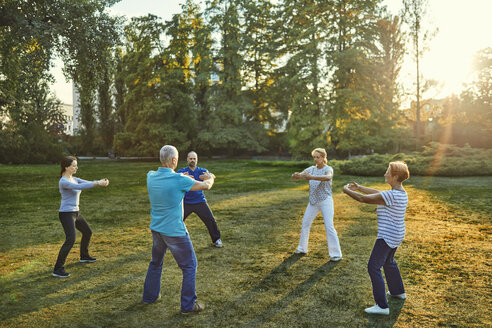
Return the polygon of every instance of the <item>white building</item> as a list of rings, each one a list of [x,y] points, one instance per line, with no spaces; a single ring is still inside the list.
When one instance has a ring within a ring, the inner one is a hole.
[[[73,116],[73,106],[68,104],[61,104],[60,108],[61,108],[64,120],[64,133],[68,135],[73,135],[74,133],[73,127],[74,123]]]
[[[71,135],[77,135],[80,128],[80,100],[79,93],[76,87],[75,88],[75,83],[72,84],[73,94],[73,108],[72,112],[73,118],[73,134]]]

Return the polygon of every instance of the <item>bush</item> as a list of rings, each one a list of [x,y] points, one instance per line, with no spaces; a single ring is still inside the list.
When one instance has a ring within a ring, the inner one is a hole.
[[[63,153],[64,144],[58,142],[57,138],[51,135],[42,127],[33,124],[17,130],[9,129],[0,130],[0,163],[14,163],[12,164],[28,163],[35,164],[52,162],[58,162]]]
[[[327,164],[333,167],[336,174],[354,175],[361,176],[382,176],[386,171],[389,163],[393,161],[403,161],[407,163],[411,175],[420,176],[492,176],[492,149],[482,149],[472,148],[468,145],[461,147],[436,143],[432,143],[421,151],[410,154],[399,153],[397,154],[374,154],[366,156],[362,158],[354,158],[350,160],[330,160]],[[292,162],[269,162],[263,161],[258,163],[261,165],[278,166],[289,166],[295,168],[305,168],[314,164],[308,161]]]

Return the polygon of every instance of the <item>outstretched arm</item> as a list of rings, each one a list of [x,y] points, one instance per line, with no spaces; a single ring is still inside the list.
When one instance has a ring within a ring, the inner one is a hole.
[[[98,185],[98,181],[88,181],[75,178],[73,179],[77,182],[76,183],[68,181],[68,180],[62,178],[60,181],[60,186],[64,189],[83,190],[95,187]]]
[[[363,186],[358,184],[355,181],[350,184],[352,187],[352,185],[355,187],[350,189],[352,190],[361,192],[365,194],[371,194],[380,193],[380,191],[379,190],[366,187]]]
[[[303,172],[299,173],[300,172],[296,172],[292,175],[292,179],[295,180],[302,180],[300,179],[309,180],[328,181],[332,180],[333,176],[333,171],[330,171],[329,174],[320,176],[316,176],[312,175],[305,170]]]
[[[348,184],[344,186],[343,191],[345,193],[352,198],[360,202],[369,204],[386,205],[386,204],[379,191],[377,193],[369,194],[365,195],[360,193],[353,190],[355,188],[352,184]]]

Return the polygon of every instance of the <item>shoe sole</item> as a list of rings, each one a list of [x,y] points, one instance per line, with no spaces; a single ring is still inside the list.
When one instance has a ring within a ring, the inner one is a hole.
[[[96,262],[96,260],[79,260],[80,263],[91,263]]]
[[[374,312],[369,312],[365,311],[365,313],[373,315],[389,315],[390,313]]]
[[[71,275],[69,274],[66,276],[60,275],[53,273],[52,272],[52,276],[55,277],[63,278],[67,278]]]
[[[342,258],[335,259],[331,259],[330,257],[330,262],[338,262],[342,260]]]
[[[404,300],[406,300],[406,295],[404,296],[397,295],[393,295],[388,292],[386,293],[387,297],[395,299]]]

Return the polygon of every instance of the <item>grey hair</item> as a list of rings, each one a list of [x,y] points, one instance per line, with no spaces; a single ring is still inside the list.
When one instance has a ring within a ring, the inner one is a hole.
[[[171,161],[173,157],[174,158],[178,158],[179,154],[178,155],[178,151],[174,146],[170,145],[164,145],[160,150],[160,160],[162,164],[165,164]]]

